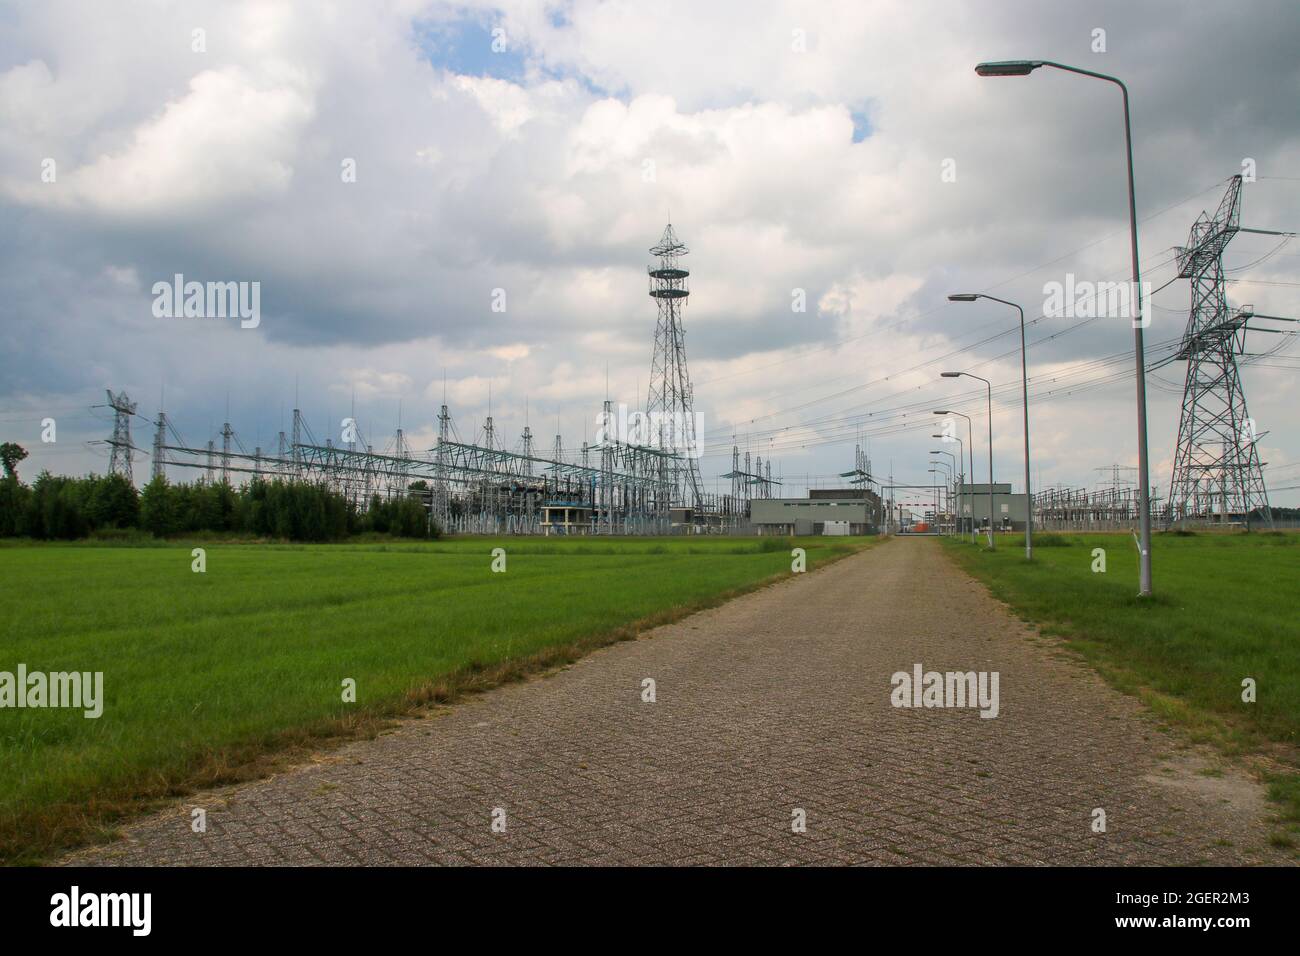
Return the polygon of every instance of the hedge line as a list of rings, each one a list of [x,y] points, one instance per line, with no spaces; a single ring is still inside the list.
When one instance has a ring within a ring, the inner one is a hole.
[[[139,492],[122,475],[76,477],[56,476],[44,471],[30,487],[11,475],[0,480],[0,535],[50,539],[77,539],[110,529],[138,529],[160,537],[197,532],[234,532],[299,541],[332,541],[371,531],[415,538],[436,537],[439,530],[429,522],[425,507],[414,498],[383,499],[375,494],[365,512],[335,490],[320,484],[292,480],[256,478],[237,489],[224,481],[171,484],[165,477],[154,478]]]

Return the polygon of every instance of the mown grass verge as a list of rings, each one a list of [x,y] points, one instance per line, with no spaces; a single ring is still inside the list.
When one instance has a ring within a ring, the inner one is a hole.
[[[391,718],[574,660],[593,649],[687,615],[790,574],[790,547],[805,547],[810,571],[871,542],[815,539],[468,539],[433,542],[326,545],[236,545],[187,541],[145,548],[26,544],[1,548],[0,671],[100,671],[104,674],[103,716],[87,720],[78,709],[0,709],[0,861],[38,863],[67,848],[105,837],[124,819],[195,789],[253,779],[332,742],[377,733]],[[206,547],[206,572],[192,572],[191,546]],[[493,548],[506,551],[506,573],[491,571]],[[341,682],[356,681],[356,703],[342,701]]]
[[[1137,552],[1129,534],[1046,534],[1036,537],[1033,563],[1025,562],[1021,539],[999,538],[996,552],[947,538],[946,551],[1021,617],[1062,638],[1120,690],[1139,696],[1159,718],[1184,729],[1195,741],[1213,743],[1229,755],[1249,757],[1280,807],[1276,843],[1289,847],[1300,841],[1300,562],[1300,535],[1291,533],[1157,535],[1152,547],[1154,598],[1137,598]],[[1255,681],[1255,702],[1243,701],[1246,679]],[[1102,555],[1106,571],[1094,571]]]

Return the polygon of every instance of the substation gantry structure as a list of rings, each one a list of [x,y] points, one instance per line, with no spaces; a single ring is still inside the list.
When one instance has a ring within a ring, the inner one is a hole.
[[[168,467],[191,469],[210,482],[263,478],[319,482],[337,491],[364,510],[375,497],[389,498],[416,494],[427,504],[431,518],[447,531],[473,533],[653,534],[737,531],[748,524],[748,502],[754,497],[772,497],[771,460],[739,468],[739,449],[733,449],[733,495],[705,494],[699,464],[701,448],[686,357],[683,318],[689,274],[680,261],[689,251],[669,223],[651,252],[659,261],[648,267],[649,295],[657,303],[657,320],[645,417],[653,433],[636,436],[605,434],[597,442],[566,450],[559,434],[549,457],[538,452],[529,426],[513,450],[503,447],[490,409],[473,442],[460,440],[445,401],[438,415],[438,444],[423,453],[414,451],[400,425],[382,450],[367,442],[354,418],[339,439],[315,437],[300,409],[294,408],[291,433],[279,432],[275,450],[246,447],[229,421],[222,424],[219,450],[214,439],[198,447],[185,441],[166,412],[159,411],[154,426],[152,476],[166,476]],[[108,393],[115,417],[111,470],[130,476],[131,450],[129,424],[136,407],[125,395]],[[604,422],[615,421],[610,399],[604,403]]]
[[[382,452],[365,441],[358,426],[345,443],[317,439],[299,409],[294,409],[292,436],[280,432],[278,448],[272,453],[257,447],[250,452],[228,422],[221,427],[222,447],[218,457],[212,441],[201,447],[185,443],[164,411],[159,413],[155,426],[153,475],[165,475],[168,466],[197,470],[208,481],[233,481],[240,477],[305,481],[324,484],[365,509],[374,496],[387,499],[415,494],[427,503],[433,518],[444,530],[469,533],[526,534],[546,533],[547,510],[565,509],[567,534],[667,534],[669,520],[654,507],[655,494],[662,495],[662,478],[680,466],[676,455],[654,447],[626,443],[613,438],[582,446],[580,461],[569,460],[558,434],[555,454],[549,457],[533,452],[529,429],[521,438],[521,449],[509,450],[500,446],[492,416],[488,416],[474,442],[461,441],[445,403],[439,413],[439,443],[426,452],[414,453],[400,427]]]

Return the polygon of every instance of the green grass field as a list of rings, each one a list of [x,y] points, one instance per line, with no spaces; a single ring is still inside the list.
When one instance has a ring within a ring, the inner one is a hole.
[[[1154,599],[1137,599],[1137,551],[1131,535],[1037,535],[1033,563],[1024,562],[1023,538],[1000,536],[995,553],[948,538],[947,549],[960,565],[987,583],[994,594],[1047,632],[1062,636],[1119,688],[1140,695],[1158,715],[1231,752],[1264,756],[1273,796],[1283,804],[1287,830],[1300,834],[1300,764],[1296,757],[1300,738],[1300,534],[1250,534],[1157,535],[1152,547]],[[1242,702],[1244,677],[1256,680],[1256,703]],[[1094,548],[1105,549],[1106,573],[1092,572]]]
[[[148,800],[252,774],[259,756],[306,744],[315,738],[374,729],[375,719],[574,657],[592,647],[634,632],[634,625],[671,618],[791,571],[790,547],[805,547],[809,569],[869,543],[860,539],[761,539],[751,538],[460,539],[430,543],[311,546],[169,542],[147,547],[9,544],[0,547],[3,622],[0,626],[0,671],[103,671],[104,715],[88,720],[77,710],[0,708],[0,860],[35,860],[88,837]],[[191,571],[191,546],[206,546],[206,573]],[[491,572],[492,548],[506,550],[507,572]],[[342,702],[343,679],[355,679],[357,703]]]

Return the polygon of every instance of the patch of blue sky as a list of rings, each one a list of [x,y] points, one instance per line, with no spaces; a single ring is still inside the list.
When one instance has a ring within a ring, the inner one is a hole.
[[[413,23],[413,35],[419,48],[432,65],[463,75],[486,76],[521,84],[528,78],[566,79],[575,81],[594,96],[617,96],[616,92],[603,88],[588,76],[579,72],[546,67],[530,55],[526,46],[505,33],[498,35],[493,32],[502,26],[493,18],[486,15],[478,18],[470,17],[454,20],[421,20]],[[569,23],[564,8],[552,8],[548,13],[553,26],[564,29]]]
[[[414,38],[420,49],[433,65],[464,75],[487,76],[518,83],[524,81],[527,62],[524,49],[512,43],[508,35],[492,33],[501,25],[487,17],[452,20],[420,20],[413,24]]]
[[[851,116],[853,123],[853,130],[852,141],[855,143],[860,143],[870,136],[872,132],[872,128],[870,119],[864,109],[851,110]]]

